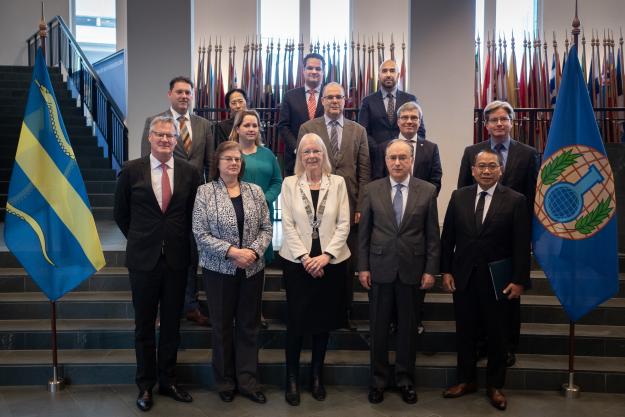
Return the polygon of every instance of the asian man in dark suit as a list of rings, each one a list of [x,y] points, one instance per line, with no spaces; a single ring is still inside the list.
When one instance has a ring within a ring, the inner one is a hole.
[[[525,196],[499,183],[502,173],[502,158],[496,151],[486,148],[476,155],[472,164],[472,174],[477,184],[460,188],[453,192],[446,213],[442,235],[441,271],[443,275],[443,288],[453,294],[457,343],[457,384],[444,391],[444,398],[455,398],[477,391],[477,377],[476,373],[478,326],[483,326],[487,334],[488,363],[486,373],[487,396],[494,407],[501,410],[506,409],[507,401],[501,390],[505,382],[506,364],[506,327],[510,325],[506,315],[511,300],[518,299],[524,290],[530,288],[530,225]],[[492,261],[509,261],[512,271],[501,293],[496,294],[489,265]]]
[[[489,133],[489,139],[480,143],[465,148],[460,167],[458,181],[458,189],[475,183],[471,170],[471,164],[477,153],[485,149],[491,149],[502,155],[504,171],[500,183],[526,196],[526,203],[529,217],[532,217],[537,176],[540,163],[540,158],[535,148],[521,143],[511,138],[512,124],[514,117],[514,110],[509,103],[501,101],[493,101],[484,108],[484,117],[486,128]],[[520,331],[520,299],[515,299],[510,304],[510,309],[508,315],[509,321],[507,341],[507,366],[512,366],[516,360],[515,353],[519,343]]]
[[[211,125],[209,121],[190,112],[193,101],[193,82],[188,78],[181,75],[172,79],[169,84],[168,99],[170,103],[170,108],[164,112],[146,119],[145,126],[142,137],[142,155],[147,155],[150,151],[148,139],[151,121],[158,116],[173,117],[180,133],[174,151],[174,157],[187,161],[194,166],[203,182],[207,176],[211,159],[215,148]],[[197,251],[194,240],[192,238],[191,247],[192,260],[188,273],[188,281],[183,310],[187,319],[203,326],[208,326],[209,322],[208,318],[201,312],[197,298]]]
[[[418,400],[415,390],[416,329],[421,298],[417,291],[431,288],[435,281],[434,276],[439,271],[440,253],[440,241],[435,186],[410,175],[413,148],[405,141],[397,139],[388,143],[385,158],[390,176],[372,182],[365,189],[361,211],[361,222],[359,226],[359,279],[362,286],[369,290],[370,322],[371,378],[368,398],[371,403],[382,403],[385,388],[391,384],[391,370],[388,357],[388,334],[394,306],[398,322],[394,382],[400,389],[403,401],[413,404]]]
[[[191,396],[177,385],[175,369],[179,342],[180,313],[183,303],[190,257],[191,216],[197,188],[200,182],[199,174],[193,166],[184,160],[172,157],[178,136],[174,118],[159,116],[153,119],[149,127],[148,139],[151,149],[151,154],[126,163],[120,173],[115,193],[114,218],[121,231],[127,237],[126,259],[132,291],[132,298],[135,315],[135,346],[137,365],[136,380],[139,390],[137,405],[140,410],[147,412],[153,405],[152,390],[158,379],[159,393],[183,402],[192,402]],[[155,339],[155,320],[160,307],[161,319],[160,334],[157,351]]]
[[[396,110],[405,103],[411,101],[416,102],[415,96],[406,92],[399,90],[397,85],[399,73],[399,69],[396,62],[390,59],[383,62],[379,68],[378,74],[380,90],[367,96],[363,99],[359,113],[358,122],[367,130],[372,170],[372,179],[377,179],[385,176],[384,169],[385,169],[384,152],[387,142],[398,137],[399,133],[396,117]],[[422,138],[426,137],[425,125],[421,117],[418,136]]]
[[[284,162],[285,168],[285,177],[293,175],[295,162],[295,150],[297,147],[299,130],[302,124],[308,121],[323,115],[323,106],[321,102],[322,83],[324,75],[325,60],[322,55],[315,53],[310,53],[303,58],[304,66],[303,74],[305,86],[293,89],[286,92],[285,96],[280,108],[280,116],[278,124],[279,135],[283,139],[285,146]]]
[[[314,133],[321,137],[329,153],[332,173],[343,177],[346,184],[350,209],[350,233],[347,240],[348,246],[352,255],[347,269],[348,273],[346,277],[346,298],[345,303],[348,318],[347,327],[355,331],[355,326],[350,320],[353,297],[353,290],[354,274],[357,262],[357,227],[360,217],[358,208],[361,204],[364,187],[370,182],[370,170],[367,138],[365,129],[357,123],[343,117],[343,113],[345,102],[345,94],[341,85],[335,82],[324,85],[322,101],[324,112],[323,117],[316,118],[305,123],[301,126],[298,137],[298,142],[306,133]]]

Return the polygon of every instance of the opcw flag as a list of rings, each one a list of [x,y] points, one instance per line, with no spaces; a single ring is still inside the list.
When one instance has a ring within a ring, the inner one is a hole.
[[[10,182],[6,210],[4,235],[7,246],[20,262],[27,272],[51,301],[55,301],[105,265],[104,257],[82,178],[55,97],[42,52],[38,50]]]
[[[613,174],[599,132],[577,55],[577,49],[574,44],[565,65],[536,190],[536,198],[534,206],[533,235],[534,253],[571,321],[577,321],[598,305],[616,294],[618,286],[617,231],[616,204]]]

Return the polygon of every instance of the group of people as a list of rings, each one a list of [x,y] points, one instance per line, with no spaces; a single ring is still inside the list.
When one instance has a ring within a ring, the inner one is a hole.
[[[296,407],[300,402],[300,355],[305,338],[311,337],[312,356],[308,381],[312,397],[321,402],[327,397],[322,373],[331,330],[357,328],[352,319],[353,290],[356,272],[361,286],[368,290],[371,362],[368,401],[382,403],[386,388],[397,386],[405,403],[417,402],[415,371],[418,332],[422,331],[424,295],[442,273],[442,287],[453,294],[458,352],[457,383],[442,394],[449,399],[477,391],[476,363],[481,349],[488,355],[487,396],[495,408],[505,409],[504,383],[506,367],[513,361],[520,325],[518,297],[529,287],[530,220],[538,160],[537,151],[510,138],[514,111],[507,102],[492,102],[484,111],[489,140],[467,148],[462,160],[457,190],[452,194],[440,234],[437,204],[443,174],[437,145],[425,139],[423,112],[415,97],[397,88],[398,65],[390,59],[379,68],[379,91],[364,98],[357,122],[344,118],[345,94],[341,85],[333,82],[322,85],[325,63],[322,56],[313,52],[304,57],[304,86],[287,92],[280,108],[279,134],[285,144],[283,181],[276,157],[262,142],[259,113],[247,108],[246,91],[235,88],[226,95],[231,117],[215,126],[215,138],[208,121],[190,113],[194,84],[186,77],[176,77],[169,83],[169,110],[147,119],[142,141],[144,157],[126,163],[120,172],[115,197],[114,218],[127,239],[126,254],[135,312],[135,346],[137,362],[138,409],[148,411],[153,405],[152,390],[158,381],[160,394],[188,403],[193,397],[178,385],[175,372],[181,315],[200,325],[212,325],[212,364],[216,388],[223,402],[232,402],[238,393],[258,403],[267,402],[257,377],[259,328],[267,326],[261,314],[265,267],[273,261],[273,203],[280,197],[282,240],[280,249],[287,306],[285,402]],[[501,295],[494,291],[488,264],[497,261],[511,262],[513,272]],[[196,279],[198,265],[201,269],[208,307],[208,318],[198,306]],[[395,366],[389,362],[389,332],[396,333]],[[155,331],[160,326],[157,349]]]

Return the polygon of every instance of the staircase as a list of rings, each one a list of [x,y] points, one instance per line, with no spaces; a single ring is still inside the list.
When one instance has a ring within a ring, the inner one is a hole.
[[[78,164],[81,170],[95,220],[112,219],[113,197],[116,177],[108,159],[104,157],[103,149],[98,146],[96,137],[92,134],[92,128],[86,125],[86,120],[67,88],[59,69],[49,68],[50,77],[72,147],[76,155]],[[0,155],[0,220],[4,219],[10,176],[14,161],[32,75],[32,67],[0,66]]]

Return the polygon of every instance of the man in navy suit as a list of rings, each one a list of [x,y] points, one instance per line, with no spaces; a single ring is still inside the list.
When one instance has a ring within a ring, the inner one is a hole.
[[[120,173],[115,193],[114,216],[116,223],[127,239],[126,262],[129,272],[135,318],[136,383],[139,389],[136,405],[142,411],[148,411],[153,405],[152,390],[158,379],[160,393],[182,402],[191,402],[193,397],[177,386],[175,370],[179,340],[180,312],[183,306],[187,275],[191,254],[190,248],[191,220],[196,191],[200,183],[199,171],[187,161],[173,156],[178,137],[176,122],[172,117],[156,116],[149,125],[148,136],[151,151],[149,155],[127,162]],[[160,333],[157,352],[155,333],[155,320],[160,307],[161,318]]]
[[[285,96],[280,108],[280,118],[278,124],[279,135],[281,136],[285,144],[284,158],[285,172],[285,176],[293,175],[294,171],[295,157],[295,150],[297,146],[297,140],[300,127],[303,123],[323,115],[324,111],[321,101],[322,83],[324,75],[325,60],[320,54],[314,53],[310,53],[303,58],[304,66],[303,74],[305,86],[293,89],[286,92]]]
[[[399,73],[399,69],[396,62],[392,60],[386,60],[381,65],[378,72],[380,90],[364,98],[361,104],[358,122],[367,130],[372,171],[371,169],[372,180],[384,177],[385,162],[384,153],[386,145],[389,141],[398,137],[399,133],[396,117],[396,110],[403,104],[410,101],[417,101],[414,95],[399,90],[397,84]],[[425,138],[426,132],[424,122],[421,118],[418,133],[419,137]]]

